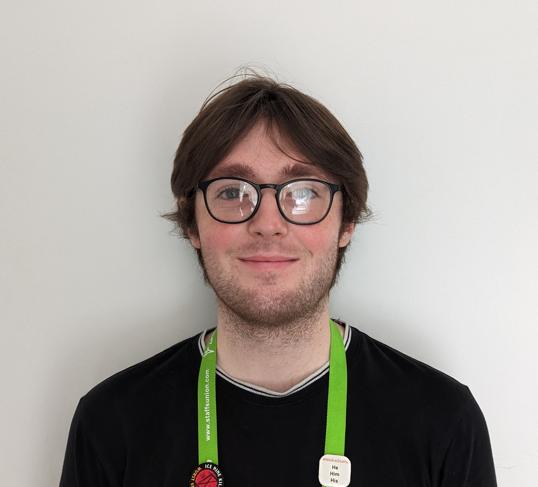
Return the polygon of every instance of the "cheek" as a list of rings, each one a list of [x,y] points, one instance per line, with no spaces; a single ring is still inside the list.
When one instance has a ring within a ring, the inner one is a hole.
[[[323,221],[309,228],[313,234],[309,237],[312,247],[321,252],[324,251],[331,251],[340,246],[341,238],[340,240],[341,219],[342,211],[341,207],[342,205],[340,193],[336,193],[333,202],[330,212]]]
[[[210,249],[217,249],[226,240],[223,236],[222,233],[226,226],[215,221],[209,214],[206,208],[202,193],[200,191],[197,195],[195,206],[195,217],[197,224],[198,233],[197,237],[190,236],[191,243],[198,249],[204,248],[206,251]]]
[[[198,219],[199,240],[201,248],[206,252],[209,252],[215,254],[221,254],[240,244],[240,234],[238,226],[234,225],[229,225],[217,222],[208,215]]]
[[[200,233],[200,239],[202,248],[215,252],[219,252],[220,250],[228,248],[233,240],[228,236],[226,231],[221,231],[217,229],[204,228]]]
[[[335,252],[338,245],[338,225],[334,222],[324,221],[319,224],[308,227],[298,228],[299,232],[296,233],[297,241],[303,248],[307,249],[314,256],[320,256]]]

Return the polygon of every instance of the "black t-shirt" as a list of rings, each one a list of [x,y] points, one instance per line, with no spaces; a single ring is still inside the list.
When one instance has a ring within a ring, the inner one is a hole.
[[[490,443],[483,415],[467,387],[444,374],[373,339],[356,329],[346,326],[345,340],[348,369],[348,397],[345,453],[352,463],[351,487],[445,487],[496,486]],[[197,381],[201,358],[201,339],[199,335],[181,342],[153,357],[121,372],[102,382],[81,399],[72,423],[60,487],[187,487],[192,472],[198,464],[197,429]],[[328,365],[287,393],[277,394],[234,380],[219,370],[216,381],[219,459],[225,487],[273,487],[277,485],[318,486],[318,463],[324,452],[328,385]]]

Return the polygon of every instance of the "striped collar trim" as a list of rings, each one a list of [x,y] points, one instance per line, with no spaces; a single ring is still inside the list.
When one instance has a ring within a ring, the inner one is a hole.
[[[304,389],[329,372],[329,360],[321,368],[290,389],[281,393],[272,391],[234,378],[227,374],[221,367],[217,365],[216,370],[217,375],[239,388],[265,397],[278,398],[286,397],[299,391]],[[344,326],[344,334],[343,338],[345,350],[347,350],[351,341],[351,327],[345,323],[338,321],[338,323]],[[200,354],[202,357],[204,348],[206,334],[214,329],[209,329],[202,332],[198,341],[198,346]]]

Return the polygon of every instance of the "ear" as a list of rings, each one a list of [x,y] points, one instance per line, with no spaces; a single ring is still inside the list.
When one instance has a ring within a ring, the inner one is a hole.
[[[197,249],[201,249],[201,245],[199,237],[192,229],[189,229],[188,232],[189,239],[192,245]]]
[[[194,228],[192,228],[192,227],[188,229],[188,236],[191,244],[197,249],[201,249],[201,245],[198,232],[196,225],[196,222],[194,222]],[[184,208],[186,204],[186,197],[182,197],[178,199],[178,207],[182,209],[184,209]]]
[[[339,247],[344,247],[348,245],[351,240],[353,234],[354,228],[354,224],[349,224],[344,226],[343,231],[340,237],[339,242]]]

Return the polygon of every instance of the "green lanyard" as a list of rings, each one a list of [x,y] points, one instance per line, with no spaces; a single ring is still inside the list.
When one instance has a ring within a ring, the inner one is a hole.
[[[216,358],[217,330],[216,328],[204,350],[198,381],[198,437],[199,463],[209,463],[218,464],[217,427],[216,404],[215,384],[216,368]]]
[[[194,479],[202,469],[205,473],[208,469],[216,471],[215,480],[220,479],[217,485],[222,485],[222,476],[218,467],[217,423],[215,386],[216,366],[217,330],[216,328],[204,350],[198,381],[198,439],[199,461],[200,465],[191,478],[191,485],[199,485]],[[347,389],[347,365],[344,344],[337,325],[331,320],[330,325],[331,332],[330,353],[329,384],[325,446],[325,456],[341,456],[344,460],[345,442]]]

